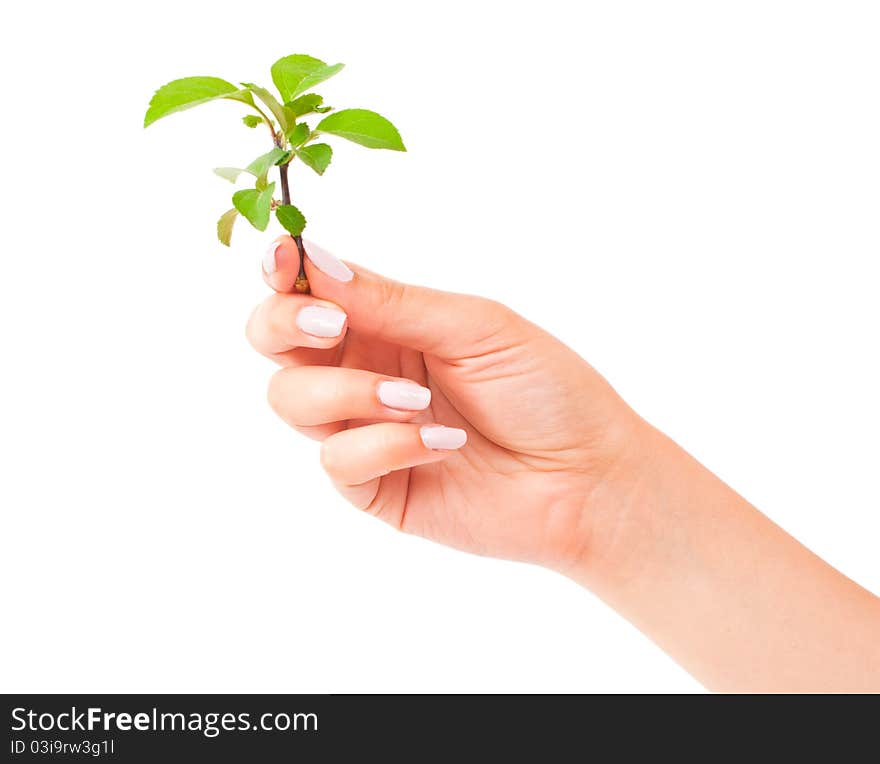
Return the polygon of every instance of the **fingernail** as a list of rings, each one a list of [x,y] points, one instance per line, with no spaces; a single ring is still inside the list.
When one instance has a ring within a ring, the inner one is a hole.
[[[342,331],[346,318],[346,314],[338,310],[317,306],[307,306],[300,310],[296,319],[297,326],[305,333],[318,337],[327,338],[339,336]]]
[[[386,406],[400,410],[417,411],[427,408],[431,400],[431,390],[417,384],[403,381],[383,381],[378,386],[378,398]]]
[[[465,430],[456,428],[452,428],[438,425],[420,427],[420,435],[423,443],[427,448],[437,450],[454,450],[462,447],[467,442],[467,434]]]
[[[263,269],[267,275],[272,275],[277,270],[276,253],[277,250],[280,245],[280,242],[276,241],[270,244],[263,258],[262,263]]]
[[[314,265],[322,272],[329,277],[341,282],[350,282],[354,274],[344,263],[329,252],[317,245],[309,241],[305,247],[307,255]]]

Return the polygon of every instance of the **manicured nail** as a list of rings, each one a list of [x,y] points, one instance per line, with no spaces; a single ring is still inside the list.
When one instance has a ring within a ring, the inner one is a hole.
[[[456,428],[452,428],[439,425],[421,426],[420,435],[423,443],[427,448],[437,450],[454,450],[462,447],[467,442],[467,434],[465,430]]]
[[[378,398],[384,405],[395,409],[411,411],[417,411],[427,408],[431,400],[431,390],[417,384],[403,381],[383,381],[378,386]]]
[[[272,275],[277,270],[276,253],[277,250],[280,245],[280,241],[274,241],[269,246],[263,258],[262,263],[263,269],[267,275]]]
[[[354,274],[343,262],[327,251],[319,246],[309,241],[305,247],[307,255],[314,265],[327,276],[341,282],[350,282]]]
[[[300,310],[296,319],[297,326],[304,332],[317,337],[328,338],[339,336],[342,331],[347,315],[341,311],[320,306],[307,306]]]

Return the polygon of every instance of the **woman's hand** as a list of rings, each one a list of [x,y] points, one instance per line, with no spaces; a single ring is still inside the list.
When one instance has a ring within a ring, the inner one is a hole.
[[[317,246],[308,244],[306,268],[314,296],[291,294],[299,263],[295,242],[286,236],[271,247],[264,264],[265,278],[277,292],[254,312],[247,331],[253,346],[285,367],[271,380],[270,404],[291,425],[322,442],[322,463],[340,490],[355,505],[406,531],[477,553],[530,561],[558,570],[589,587],[712,689],[740,691],[880,691],[880,600],[816,557],[673,443],[636,416],[589,365],[563,344],[506,308],[491,301],[400,284],[357,267],[350,268]]]
[[[611,514],[607,486],[625,483],[609,479],[624,466],[632,431],[641,423],[599,374],[572,350],[507,308],[489,300],[402,284],[345,263],[313,244],[307,244],[306,269],[313,295],[291,294],[300,261],[294,241],[286,235],[272,244],[264,261],[264,277],[276,292],[253,312],[247,335],[255,348],[284,367],[273,376],[268,393],[271,406],[290,426],[322,442],[321,462],[341,493],[353,504],[404,531],[476,553],[535,562],[563,571],[582,558],[597,533],[597,519]]]

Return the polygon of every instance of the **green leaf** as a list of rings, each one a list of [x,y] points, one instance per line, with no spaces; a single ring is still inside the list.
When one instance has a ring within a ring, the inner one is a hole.
[[[220,167],[214,168],[213,172],[220,177],[227,180],[232,183],[235,183],[241,173],[250,171],[245,169],[230,167]]]
[[[283,133],[287,131],[295,118],[291,110],[285,107],[266,89],[253,83],[249,83],[243,82],[242,85],[249,90],[261,100],[269,109],[278,121],[280,127]]]
[[[254,227],[261,231],[266,229],[269,222],[271,205],[275,184],[271,183],[264,190],[248,189],[238,191],[232,196],[234,206]]]
[[[286,120],[287,128],[289,130],[295,125],[296,121],[296,116],[292,110],[284,104],[281,109],[284,111]]]
[[[255,128],[260,125],[263,121],[262,117],[255,115],[246,115],[242,120],[247,127],[251,128]]]
[[[336,135],[369,148],[386,149],[400,151],[406,151],[405,147],[398,131],[390,121],[375,112],[362,109],[345,109],[329,115],[318,123],[316,131]]]
[[[299,123],[291,130],[287,137],[293,147],[299,146],[307,140],[311,136],[311,131],[308,125],[304,123]]]
[[[291,95],[292,98],[325,81],[340,72],[345,66],[341,63],[329,65],[303,78],[299,85]]]
[[[302,162],[315,171],[317,174],[322,175],[330,163],[332,156],[332,148],[327,144],[319,143],[305,146],[297,150],[296,154]]]
[[[293,236],[297,236],[301,235],[306,225],[306,219],[297,207],[292,205],[279,205],[276,209],[276,216],[280,224]]]
[[[324,62],[308,55],[297,54],[285,57],[276,61],[272,66],[271,71],[272,79],[284,102],[290,101],[311,88],[335,75],[343,68],[343,64],[328,65]]]
[[[301,96],[285,104],[288,107],[295,113],[297,117],[312,113],[317,111],[321,108],[328,109],[331,107],[322,107],[323,97],[317,94],[311,93]]]
[[[271,167],[289,158],[292,152],[283,150],[276,147],[252,161],[247,168],[223,167],[214,168],[214,173],[232,183],[236,182],[242,173],[249,173],[258,179],[258,188],[265,188],[267,184],[265,177]]]
[[[221,243],[228,247],[230,243],[233,227],[239,213],[237,209],[233,208],[224,213],[217,222],[217,235]]]
[[[172,113],[191,108],[197,105],[221,98],[237,100],[253,106],[253,99],[249,93],[222,79],[213,77],[189,77],[175,80],[164,85],[157,90],[151,100],[144,119],[144,127],[148,126],[159,119]]]
[[[246,169],[248,172],[258,177],[266,174],[271,167],[282,162],[290,156],[290,152],[284,150],[276,147],[270,151],[258,157],[249,164]]]

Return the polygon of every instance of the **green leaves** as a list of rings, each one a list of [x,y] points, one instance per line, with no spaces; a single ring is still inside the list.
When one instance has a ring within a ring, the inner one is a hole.
[[[297,117],[316,112],[323,113],[330,111],[332,107],[323,106],[323,97],[317,94],[312,93],[303,95],[285,104],[288,107],[294,112]]]
[[[217,77],[190,77],[171,81],[157,90],[150,102],[143,121],[145,127],[166,116],[217,99],[235,100],[248,105],[254,113],[242,117],[243,125],[253,129],[265,123],[269,127],[275,146],[244,167],[218,167],[213,170],[220,177],[232,183],[238,182],[244,173],[255,187],[239,189],[232,196],[233,208],[224,213],[217,222],[217,237],[223,245],[229,246],[234,226],[240,215],[261,232],[267,229],[273,209],[280,224],[293,236],[299,236],[306,225],[306,219],[298,208],[290,204],[279,204],[273,199],[276,183],[269,180],[275,166],[282,165],[281,180],[284,185],[282,198],[288,201],[287,166],[294,156],[316,173],[322,176],[332,161],[333,149],[326,143],[312,143],[319,133],[338,136],[368,148],[407,151],[395,126],[383,116],[365,109],[350,109],[334,112],[317,93],[308,91],[341,71],[343,64],[329,64],[311,56],[295,54],[277,60],[271,67],[271,76],[281,98],[257,84],[244,82],[237,85]],[[318,125],[313,129],[302,117],[318,113]]]
[[[269,222],[272,198],[276,183],[271,183],[264,190],[254,189],[248,189],[237,191],[233,196],[234,207],[258,230],[263,231],[267,228]]]
[[[280,224],[293,236],[297,236],[301,235],[306,225],[306,219],[297,207],[292,205],[279,205],[276,209],[276,216]]]
[[[289,157],[290,152],[275,147],[270,151],[258,157],[250,163],[246,169],[248,172],[258,177],[266,174],[271,167],[282,162]]]
[[[299,146],[303,143],[310,137],[311,133],[309,126],[305,123],[297,123],[287,136],[286,136],[293,147]]]
[[[284,57],[275,62],[271,68],[272,79],[284,102],[290,101],[311,88],[335,75],[343,68],[343,64],[328,65],[324,62],[308,55],[297,54]]]
[[[329,145],[322,143],[302,147],[295,152],[297,157],[305,164],[318,174],[322,175],[330,163],[332,156],[332,149]]]
[[[269,109],[275,117],[282,131],[286,133],[295,121],[295,116],[289,108],[284,106],[266,89],[253,83],[243,83],[241,84],[259,98]]]
[[[239,213],[237,209],[233,208],[224,213],[217,222],[217,236],[221,243],[228,247],[230,243],[233,227]]]
[[[144,127],[148,126],[159,119],[172,113],[191,108],[197,105],[221,98],[236,100],[253,106],[253,99],[249,93],[222,79],[213,77],[189,77],[172,81],[159,88],[152,97],[144,119]]]
[[[406,151],[399,133],[395,127],[389,120],[374,112],[362,109],[345,109],[329,115],[319,122],[315,131],[333,134],[369,148]]]

